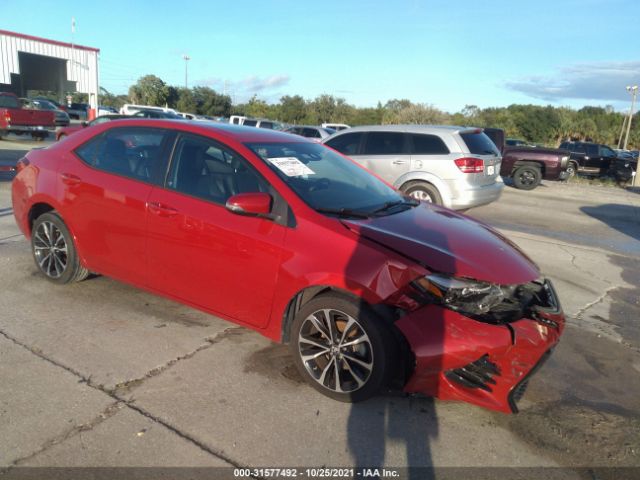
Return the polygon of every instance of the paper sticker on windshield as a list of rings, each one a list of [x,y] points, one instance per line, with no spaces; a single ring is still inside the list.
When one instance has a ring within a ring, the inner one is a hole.
[[[298,158],[294,157],[276,157],[272,158],[268,158],[268,160],[286,175],[290,177],[306,175],[311,175],[316,174],[308,166],[301,162]]]

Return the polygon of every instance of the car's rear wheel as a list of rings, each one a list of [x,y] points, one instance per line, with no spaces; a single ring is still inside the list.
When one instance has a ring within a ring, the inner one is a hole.
[[[538,167],[526,165],[516,169],[513,175],[514,186],[519,189],[526,190],[531,190],[536,188],[540,184],[542,175],[540,170]]]
[[[442,205],[442,199],[437,188],[428,182],[420,181],[410,181],[401,188],[402,192],[418,200]]]
[[[84,280],[90,272],[81,265],[77,253],[71,234],[62,220],[55,212],[49,212],[38,217],[33,224],[31,239],[32,252],[37,266],[47,279],[55,283],[62,284]]]
[[[398,350],[397,342],[384,321],[371,312],[363,303],[335,294],[323,294],[304,305],[296,316],[292,326],[290,346],[296,366],[303,377],[316,389],[325,395],[336,400],[346,402],[356,402],[370,398],[389,383]]]

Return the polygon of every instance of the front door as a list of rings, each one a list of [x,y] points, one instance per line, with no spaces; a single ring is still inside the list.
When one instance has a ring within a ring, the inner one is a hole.
[[[286,227],[269,219],[238,215],[227,210],[224,205],[229,196],[239,193],[264,192],[275,194],[265,180],[256,173],[247,161],[221,144],[210,139],[189,135],[181,135],[176,145],[165,187],[154,188],[149,197],[148,237],[149,281],[152,288],[204,309],[242,323],[258,327],[266,327],[277,282]]]

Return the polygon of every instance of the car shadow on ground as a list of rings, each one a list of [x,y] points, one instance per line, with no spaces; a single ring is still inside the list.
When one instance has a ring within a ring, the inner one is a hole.
[[[615,204],[604,204],[597,206],[584,206],[580,208],[582,212],[601,221],[610,227],[634,239],[640,241],[640,207],[631,205]]]
[[[408,479],[424,479],[434,478],[431,445],[438,437],[439,431],[438,419],[432,398],[416,397],[403,398],[386,396],[373,398],[365,402],[352,404],[346,428],[348,444],[356,468],[382,468],[395,458],[404,458],[406,463],[398,466],[408,467],[406,474]],[[432,309],[428,316],[408,320],[411,316],[410,312],[394,322],[395,315],[385,315],[384,311],[377,310],[378,321],[387,325],[382,330],[392,337],[396,337],[398,349],[393,356],[403,360],[395,365],[395,378],[405,375],[404,381],[394,386],[420,392],[432,397],[438,397],[442,390],[447,388],[442,372],[445,356],[452,362],[452,352],[445,351],[445,334],[447,326],[442,309]],[[456,273],[458,253],[453,251],[445,234],[417,217],[416,223],[410,229],[421,232],[431,245],[437,245],[437,251],[415,245],[417,255],[430,253],[437,257],[438,271]],[[363,230],[358,243],[345,270],[345,279],[363,278],[362,271],[372,264],[372,244],[367,238],[367,232]],[[401,276],[403,260],[390,258],[388,262],[390,268],[371,273],[371,284],[394,283],[394,276]],[[429,330],[429,339],[419,338],[411,329]],[[435,208],[437,214],[450,215],[448,211],[432,206],[423,205],[413,208]],[[371,311],[370,305],[361,299],[358,307],[360,311]],[[366,228],[366,222],[354,222],[356,228]],[[350,285],[352,291],[362,290],[362,285]],[[420,358],[415,358],[416,348],[422,351]],[[417,380],[413,377],[416,371],[421,373]],[[417,319],[421,325],[414,325]]]

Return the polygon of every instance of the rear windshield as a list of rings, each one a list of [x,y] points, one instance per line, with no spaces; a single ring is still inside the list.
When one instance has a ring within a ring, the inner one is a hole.
[[[470,153],[478,155],[500,155],[499,151],[495,145],[487,135],[482,132],[470,132],[466,133],[461,133],[460,135],[464,141],[468,148]]]
[[[0,108],[20,108],[18,102],[17,98],[9,95],[0,95]]]

